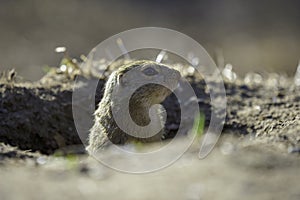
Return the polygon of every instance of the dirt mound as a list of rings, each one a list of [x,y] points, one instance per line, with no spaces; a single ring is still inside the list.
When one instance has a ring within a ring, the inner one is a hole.
[[[6,77],[2,78],[0,84],[0,141],[14,146],[18,146],[20,149],[38,151],[49,155],[58,149],[63,149],[73,145],[83,145],[77,134],[73,119],[72,110],[72,89],[75,76],[82,76],[82,74],[77,74],[74,76],[62,73],[57,70],[53,69],[38,82],[31,83],[17,82]],[[264,81],[259,84],[246,83],[239,79],[233,81],[225,81],[226,92],[227,96],[227,113],[224,131],[242,136],[249,135],[251,139],[262,142],[265,144],[274,144],[278,149],[291,152],[299,152],[300,140],[300,124],[299,120],[300,116],[300,96],[299,89],[291,84],[272,85],[269,81]],[[199,77],[195,76],[186,76],[193,88],[198,98],[199,105],[206,118],[206,125],[209,124],[211,113],[210,98],[206,88],[205,81]],[[180,109],[176,97],[171,95],[163,103],[168,113],[166,128],[167,130],[167,138],[173,137],[176,133],[180,120]],[[104,84],[109,73],[106,76],[99,79],[96,100],[96,104],[101,100]],[[284,79],[288,83],[292,81],[289,77]],[[283,78],[279,75],[275,81]]]

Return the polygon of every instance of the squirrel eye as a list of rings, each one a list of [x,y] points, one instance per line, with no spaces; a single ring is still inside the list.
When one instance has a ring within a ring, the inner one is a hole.
[[[147,68],[142,71],[145,75],[149,76],[153,76],[158,74],[158,71],[156,70],[152,67],[149,67]]]

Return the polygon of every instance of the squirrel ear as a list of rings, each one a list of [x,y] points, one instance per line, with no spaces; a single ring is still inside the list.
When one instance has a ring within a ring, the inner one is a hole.
[[[125,74],[122,74],[118,75],[118,80],[117,78],[118,84],[118,85],[122,86],[126,86],[127,83],[126,76],[123,75]]]

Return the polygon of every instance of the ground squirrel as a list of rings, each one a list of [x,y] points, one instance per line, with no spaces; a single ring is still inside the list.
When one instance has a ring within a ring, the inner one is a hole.
[[[141,61],[135,61],[125,64],[112,73],[106,83],[103,97],[95,113],[95,121],[89,136],[89,145],[87,149],[90,153],[95,152],[110,143],[109,140],[114,144],[124,144],[128,142],[135,141],[148,142],[155,141],[159,141],[164,133],[163,129],[154,136],[146,138],[133,137],[133,136],[125,133],[116,123],[111,109],[115,106],[119,107],[125,105],[117,105],[112,94],[115,87],[126,88],[130,87],[140,80],[146,79],[151,80],[156,78],[163,82],[167,83],[171,87],[175,89],[179,82],[181,76],[179,72],[166,66],[166,65],[150,61],[143,60]],[[143,85],[134,91],[129,101],[129,112],[132,120],[139,126],[145,126],[150,123],[149,110],[150,107],[155,104],[160,104],[163,100],[173,92],[169,89],[159,84],[148,83],[148,84]],[[158,123],[162,123],[163,117],[158,107],[156,114],[156,118],[159,118]],[[138,74],[133,78],[127,74],[133,68]],[[162,128],[165,124],[160,124]]]

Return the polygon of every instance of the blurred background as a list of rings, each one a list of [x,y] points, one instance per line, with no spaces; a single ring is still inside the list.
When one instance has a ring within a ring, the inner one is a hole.
[[[214,58],[218,56],[224,57],[226,63],[231,63],[238,74],[242,75],[249,71],[264,72],[276,72],[291,75],[295,72],[300,56],[300,1],[294,0],[285,1],[279,0],[254,0],[248,1],[232,0],[228,1],[210,0],[187,1],[179,0],[122,0],[118,1],[110,0],[90,0],[86,1],[78,0],[29,0],[25,1],[19,0],[0,0],[0,70],[15,68],[26,80],[38,80],[43,74],[43,65],[57,66],[62,56],[53,52],[56,46],[66,46],[71,56],[78,57],[82,54],[88,54],[91,49],[106,38],[125,30],[138,27],[151,26],[170,28],[186,34],[193,38],[206,48],[210,55]]]

